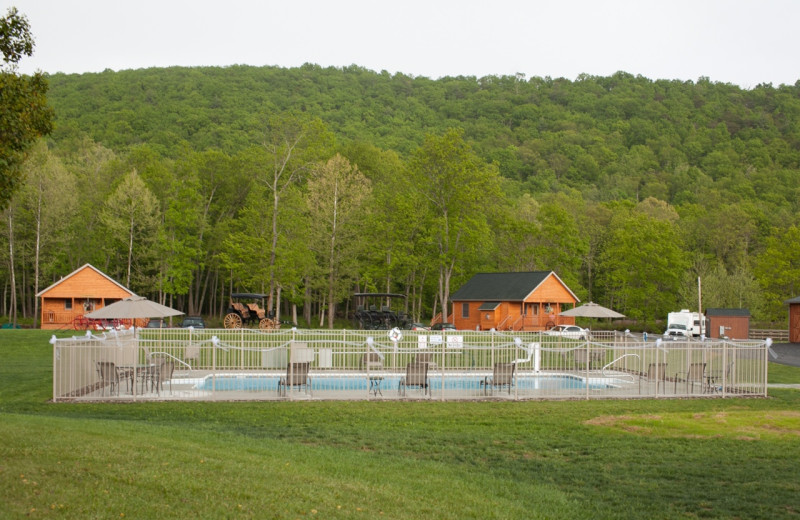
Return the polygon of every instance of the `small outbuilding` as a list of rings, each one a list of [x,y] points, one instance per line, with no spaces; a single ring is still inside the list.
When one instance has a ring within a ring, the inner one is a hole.
[[[784,302],[789,305],[789,342],[794,343],[800,343],[800,296],[799,296]]]
[[[580,300],[553,271],[537,271],[533,272],[501,273],[480,273],[475,275],[452,295],[453,311],[452,322],[458,330],[545,330],[559,324],[575,324],[575,318],[559,316],[562,309],[571,308]]]
[[[84,315],[120,300],[136,295],[128,289],[90,264],[86,264],[37,294],[41,299],[41,329],[85,328],[83,323],[86,319]]]
[[[750,314],[748,309],[732,308],[707,308],[705,314],[707,321],[707,332],[709,338],[749,339],[749,330]]]

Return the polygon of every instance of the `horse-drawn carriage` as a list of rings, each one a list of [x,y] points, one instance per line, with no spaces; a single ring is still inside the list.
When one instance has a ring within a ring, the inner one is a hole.
[[[275,318],[271,312],[267,312],[263,307],[263,300],[267,295],[256,293],[232,293],[229,307],[223,321],[224,328],[241,328],[246,325],[248,326],[258,324],[258,327],[263,330],[272,330],[280,328],[280,322]],[[258,301],[261,301],[262,306],[259,306]]]
[[[410,323],[410,319],[403,310],[398,310],[399,303],[392,305],[395,301],[404,303],[406,297],[402,294],[388,293],[355,293],[356,305],[356,310],[353,316],[354,327],[363,330],[389,330],[395,327],[405,329]]]

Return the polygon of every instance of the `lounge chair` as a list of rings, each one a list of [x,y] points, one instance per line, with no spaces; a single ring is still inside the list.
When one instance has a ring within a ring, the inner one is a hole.
[[[101,381],[100,382],[102,390],[102,395],[104,395],[106,386],[110,384],[110,392],[113,397],[115,386],[117,390],[117,395],[119,395],[120,371],[113,361],[98,361],[96,364],[96,369]]]
[[[639,379],[639,392],[641,395],[641,385],[643,380],[646,382],[656,382],[656,393],[658,393],[658,385],[662,383],[665,387],[666,381],[666,363],[660,362],[662,363],[650,363],[647,370]]]
[[[368,369],[366,370],[383,369],[383,363],[378,353],[374,352],[369,352],[362,355],[359,366],[360,370]]]
[[[704,394],[710,389],[709,381],[706,377],[705,370],[706,372],[706,363],[690,363],[685,379],[686,387],[686,392],[689,393],[689,388],[691,384],[691,393],[694,393],[694,384],[699,384]],[[679,374],[676,374],[675,381],[675,391],[677,394],[677,385],[679,378]]]
[[[435,370],[439,367],[436,362],[432,361],[433,357],[433,353],[429,352],[418,352],[415,357],[415,361],[418,363],[426,363],[429,369]]]
[[[287,387],[305,387],[305,391],[310,394],[311,384],[311,379],[309,375],[310,362],[292,362],[287,365],[287,372],[286,376],[279,379],[278,386],[278,392],[279,396],[287,396]]]
[[[430,396],[430,382],[427,375],[428,369],[428,363],[424,362],[414,362],[412,363],[408,363],[405,377],[401,378],[398,384],[398,394],[405,396],[407,387],[411,387],[422,388],[424,393]]]
[[[487,376],[480,382],[480,386],[484,389],[484,395],[488,395],[490,389],[507,387],[509,395],[514,383],[515,363],[498,363],[494,363],[493,376]]]

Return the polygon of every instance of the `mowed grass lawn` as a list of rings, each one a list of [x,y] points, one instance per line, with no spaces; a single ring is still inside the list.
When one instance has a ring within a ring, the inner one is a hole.
[[[800,390],[775,390],[768,399],[724,399],[525,402],[325,402],[50,404],[52,388],[50,332],[0,330],[0,518],[412,518],[416,519],[513,518],[800,518]],[[800,369],[773,365],[782,382],[800,382]]]

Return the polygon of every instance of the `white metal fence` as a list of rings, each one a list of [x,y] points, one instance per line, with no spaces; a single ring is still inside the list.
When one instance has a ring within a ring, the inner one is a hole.
[[[135,331],[111,331],[66,339],[54,339],[53,400],[148,400],[409,399],[600,399],[605,398],[767,396],[767,345],[765,341],[661,341],[618,333],[595,334],[590,341],[550,336],[538,333],[397,331],[297,330],[262,331],[247,329],[143,329]]]

